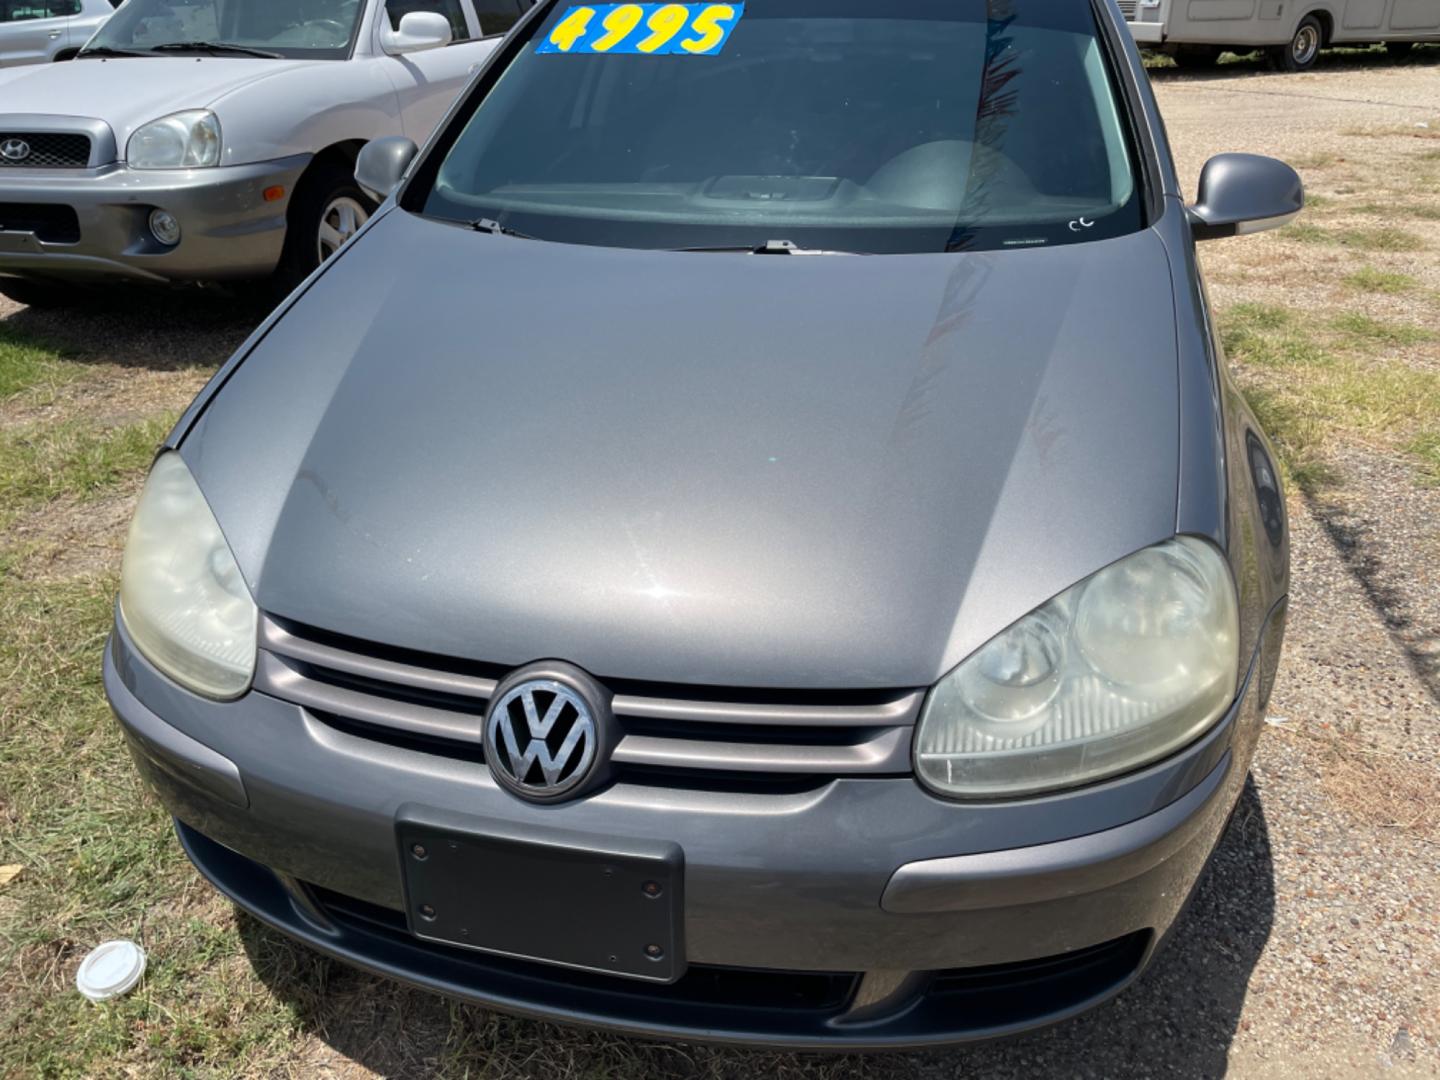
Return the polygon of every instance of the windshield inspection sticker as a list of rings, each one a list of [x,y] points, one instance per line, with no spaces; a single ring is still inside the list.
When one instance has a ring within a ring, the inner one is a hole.
[[[580,5],[572,6],[535,50],[541,54],[594,55],[678,55],[711,56],[719,54],[746,10],[743,3],[640,3]]]

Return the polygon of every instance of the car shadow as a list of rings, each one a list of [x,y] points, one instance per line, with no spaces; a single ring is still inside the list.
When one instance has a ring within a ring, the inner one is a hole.
[[[89,294],[74,305],[51,308],[20,308],[12,311],[0,304],[0,329],[55,349],[73,361],[164,371],[206,366],[219,367],[269,312],[268,302],[257,296],[235,296],[213,290],[168,290],[119,287]]]
[[[1319,74],[1382,69],[1427,69],[1440,67],[1440,44],[1434,45],[1416,45],[1408,56],[1402,59],[1392,59],[1383,47],[1361,48],[1340,48],[1322,51],[1310,73]],[[1171,66],[1146,66],[1153,81],[1200,82],[1256,75],[1275,75],[1281,79],[1285,75],[1271,68],[1263,50],[1228,55],[1218,66],[1200,69]]]
[[[1117,998],[1075,1020],[1023,1036],[931,1052],[840,1056],[804,1055],[656,1043],[508,1017],[383,980],[322,957],[242,914],[238,921],[243,945],[259,978],[281,999],[303,1028],[336,1053],[384,1077],[417,1077],[444,1074],[547,1079],[560,1076],[728,1078],[783,1077],[787,1080],[890,1080],[969,1076],[1097,1076],[1129,1074],[1143,1060],[1147,1075],[1223,1077],[1253,970],[1270,935],[1275,910],[1272,853],[1262,802],[1251,778],[1206,871],[1165,948],[1144,976]]]

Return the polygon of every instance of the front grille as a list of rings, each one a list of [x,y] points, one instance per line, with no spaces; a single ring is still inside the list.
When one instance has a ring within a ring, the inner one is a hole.
[[[841,777],[909,774],[911,736],[924,691],[911,689],[863,692],[829,691],[765,691],[641,683],[600,677],[614,695],[613,708],[623,733],[611,756],[620,779],[637,784],[727,789],[789,791],[813,788]],[[482,717],[506,668],[380,646],[264,615],[255,689],[307,709],[313,717],[346,733],[423,752],[475,761],[482,760]]]
[[[965,1013],[976,1027],[1003,1027],[1014,1023],[1016,1018],[1043,1012],[1055,1013],[1066,1011],[1102,995],[1128,980],[1139,968],[1149,944],[1151,931],[1142,930],[1118,939],[1055,956],[1003,964],[936,971],[928,996],[952,1010]]]
[[[1138,0],[1118,0],[1118,5],[1123,16],[1126,21],[1135,21],[1136,11],[1137,13]]]
[[[0,153],[0,168],[77,169],[87,168],[90,161],[92,145],[90,135],[75,133],[43,133],[0,130],[0,151],[8,144],[23,144],[29,151],[22,158]]]
[[[41,241],[49,243],[77,243],[80,239],[80,227],[76,211],[70,206],[54,204],[28,204],[0,203],[0,232],[32,233]]]
[[[561,981],[575,990],[594,989],[609,993],[622,992],[675,1004],[788,1011],[794,1013],[834,1013],[851,1004],[862,973],[764,970],[693,964],[679,981],[668,986],[617,981],[610,976],[554,968],[531,961],[510,959],[411,937],[403,913],[307,883],[303,887],[325,917],[346,929],[381,935],[482,968]],[[1108,993],[1135,975],[1152,938],[1148,929],[1062,955],[991,965],[934,971],[920,995],[927,1010],[971,1030],[999,1030],[1075,1009]]]
[[[829,1013],[844,1008],[853,994],[860,974],[852,972],[812,972],[752,969],[692,964],[678,982],[667,985],[619,982],[614,977],[570,970],[424,941],[411,937],[403,913],[307,883],[304,887],[326,917],[345,928],[386,936],[458,959],[465,958],[477,967],[552,980],[558,979],[575,990],[595,989],[608,993],[623,993],[662,1000],[670,1004]]]

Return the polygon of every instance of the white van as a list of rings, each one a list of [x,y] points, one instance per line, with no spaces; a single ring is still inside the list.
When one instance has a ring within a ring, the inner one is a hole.
[[[1383,42],[1393,55],[1403,55],[1417,42],[1440,41],[1440,0],[1243,0],[1119,0],[1119,6],[1138,44],[1171,54],[1181,66],[1211,66],[1224,50],[1242,52],[1264,47],[1276,69],[1293,72],[1306,70],[1315,63],[1321,48],[1337,45],[1369,45]]]

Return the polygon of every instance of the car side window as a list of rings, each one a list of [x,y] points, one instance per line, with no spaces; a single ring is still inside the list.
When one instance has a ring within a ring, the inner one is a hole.
[[[521,15],[533,5],[534,0],[474,0],[474,7],[479,20],[482,38],[506,34],[519,19]]]
[[[48,7],[49,14],[53,17],[66,17],[80,14],[82,6],[81,0],[49,0]]]
[[[45,0],[0,0],[0,22],[14,22],[29,21],[48,17]]]
[[[426,12],[442,14],[450,22],[453,41],[464,41],[471,37],[459,0],[387,0],[386,9],[392,29],[398,30],[400,22],[404,15],[414,12]]]

